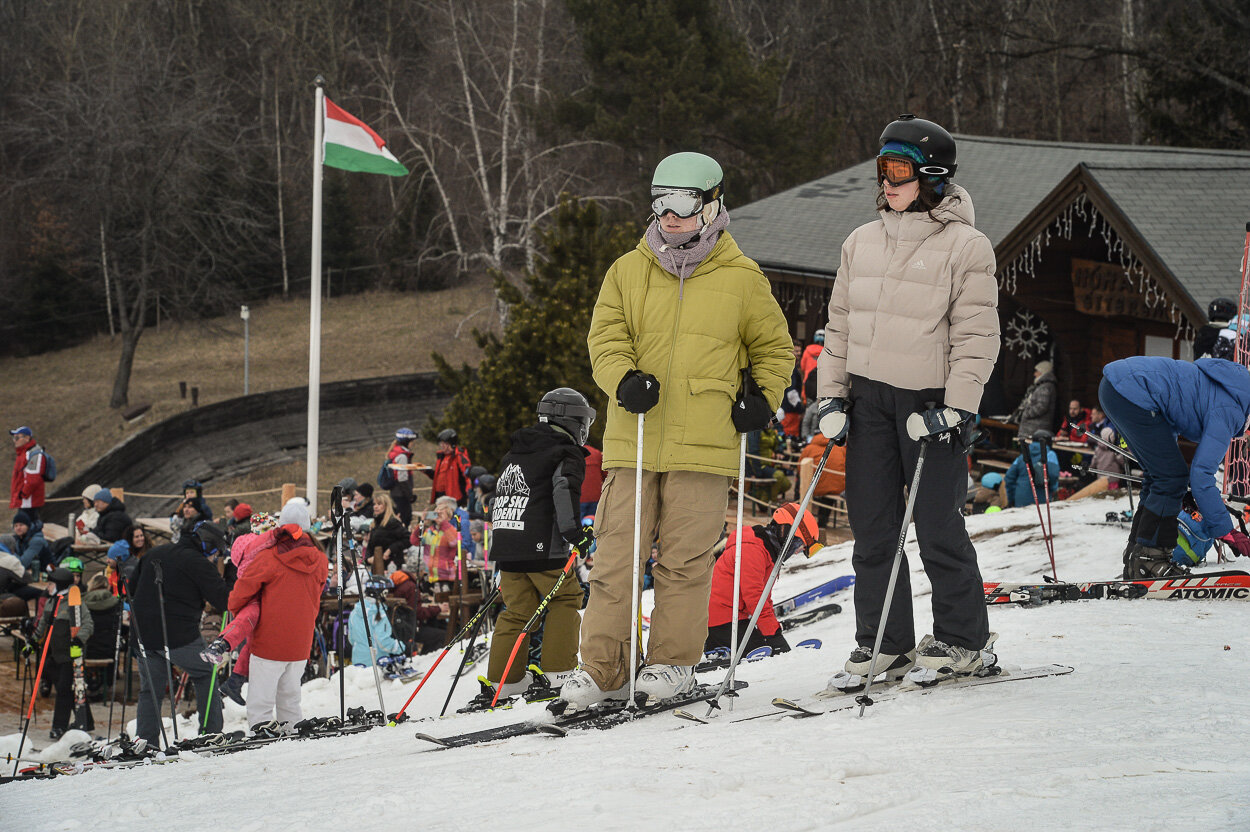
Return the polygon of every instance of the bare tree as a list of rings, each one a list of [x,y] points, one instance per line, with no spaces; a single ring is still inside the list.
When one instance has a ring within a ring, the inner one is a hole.
[[[125,407],[136,348],[159,295],[174,313],[193,311],[223,293],[240,248],[257,246],[267,225],[233,160],[246,136],[220,86],[212,84],[211,74],[190,62],[183,30],[171,18],[153,14],[146,3],[119,0],[115,3],[78,6],[60,29],[51,26],[43,32],[58,74],[21,102],[26,118],[6,126],[8,138],[32,148],[20,165],[28,174],[21,186],[55,194],[61,203],[76,205],[81,225],[101,232],[101,258],[107,265],[121,333],[121,349],[109,406]],[[44,136],[58,136],[55,153],[48,152]],[[187,18],[182,25],[195,30],[197,21]]]

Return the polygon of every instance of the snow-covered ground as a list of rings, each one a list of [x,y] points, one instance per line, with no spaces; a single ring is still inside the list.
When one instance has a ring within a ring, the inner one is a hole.
[[[1057,662],[1076,666],[1071,675],[881,701],[858,720],[852,710],[804,720],[774,717],[735,724],[696,725],[662,715],[604,732],[575,730],[566,738],[528,737],[446,751],[413,739],[414,731],[451,734],[533,716],[541,706],[381,728],[353,737],[286,743],[239,754],[0,786],[0,816],[5,830],[148,828],[257,830],[316,829],[701,830],[783,828],[788,832],[837,828],[894,830],[1250,830],[1250,721],[1245,703],[1250,690],[1250,605],[1243,601],[1105,601],[991,609],[1001,662],[1008,668]],[[773,696],[801,697],[820,689],[854,644],[850,595],[842,596],[845,612],[800,631],[824,640],[824,650],[798,651],[740,668],[739,678],[750,683],[734,707],[738,715],[761,710]],[[1102,522],[1106,511],[1127,507],[1127,500],[1092,500],[1054,506],[1059,576],[1071,580],[1115,577],[1127,529]],[[1050,568],[1033,507],[968,518],[986,579],[1036,579]],[[849,571],[850,544],[832,547],[782,577],[774,594],[779,599]],[[411,707],[413,717],[432,717],[442,706],[456,654],[442,665]],[[304,687],[307,715],[338,713],[338,682],[316,681]],[[370,673],[349,668],[347,704],[378,707]],[[909,545],[918,627],[930,620],[927,585],[911,539]],[[384,688],[387,711],[397,710],[412,688],[395,682]],[[228,728],[242,728],[242,710],[227,703]],[[470,679],[456,691],[453,708],[476,692]],[[17,738],[3,737],[0,753],[13,750]]]

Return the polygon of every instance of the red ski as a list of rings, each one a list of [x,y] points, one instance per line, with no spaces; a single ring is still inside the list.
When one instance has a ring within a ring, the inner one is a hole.
[[[1225,571],[1171,578],[1085,582],[1074,583],[1046,581],[1035,583],[984,582],[986,604],[1004,604],[1009,603],[1032,605],[1057,601],[1108,598],[1196,599],[1200,600],[1219,599],[1250,600],[1250,573],[1238,571]]]

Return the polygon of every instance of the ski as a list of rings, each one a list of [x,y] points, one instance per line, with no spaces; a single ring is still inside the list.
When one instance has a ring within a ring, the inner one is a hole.
[[[851,587],[854,583],[854,575],[847,575],[838,577],[796,595],[790,598],[774,604],[775,614],[780,618],[791,614],[798,608],[827,597]]]
[[[447,737],[438,737],[424,733],[415,734],[416,738],[443,748],[454,748],[528,735],[542,734],[553,736],[565,736],[569,730],[597,729],[604,730],[649,716],[670,711],[713,699],[719,685],[699,684],[688,694],[633,708],[628,707],[624,700],[610,700],[572,714],[558,716],[553,720],[529,720]],[[738,691],[748,686],[745,682],[735,681],[734,690]]]
[[[1134,598],[1206,600],[1211,599],[1250,599],[1250,574],[1240,571],[1221,571],[1170,578],[1100,581],[1075,583],[1059,582],[1026,583],[984,582],[985,601],[988,605],[1013,603],[1020,605],[1035,605],[1057,601],[1109,598]]]
[[[72,624],[70,630],[71,645],[70,650],[73,668],[73,679],[72,686],[74,699],[73,726],[87,726],[86,716],[88,712],[84,666],[84,651],[82,646],[73,643],[78,637],[82,622],[82,600],[80,587],[75,583],[68,590],[68,600]],[[93,725],[85,730],[95,730]]]
[[[830,602],[808,610],[802,610],[780,617],[779,621],[784,631],[812,624],[842,612],[842,608],[839,604]]]
[[[888,701],[913,693],[925,694],[945,690],[961,689],[1031,679],[1067,675],[1074,671],[1074,667],[1056,664],[1041,666],[1010,671],[1004,670],[996,675],[961,677],[927,686],[896,684],[890,687],[875,685],[870,702]],[[802,718],[851,709],[858,706],[860,697],[847,694],[821,699],[822,693],[802,700],[779,698],[772,699],[772,705],[780,712],[798,718]]]

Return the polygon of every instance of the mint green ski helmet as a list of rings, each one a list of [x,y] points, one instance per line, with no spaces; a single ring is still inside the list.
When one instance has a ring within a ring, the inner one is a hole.
[[[670,211],[683,218],[702,213],[705,222],[710,222],[716,215],[723,204],[724,185],[722,168],[715,160],[705,154],[694,152],[680,152],[664,158],[656,168],[652,180],[652,208],[657,217]]]

